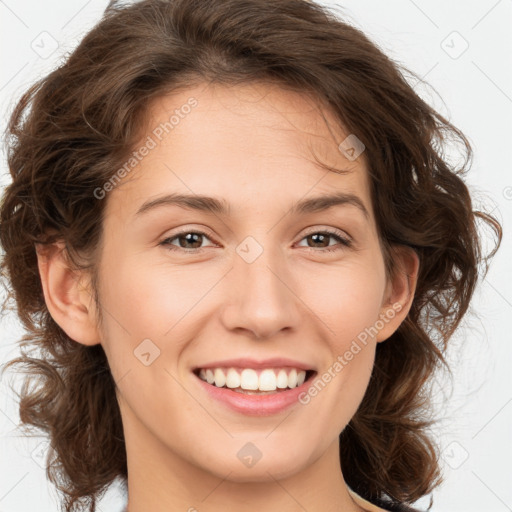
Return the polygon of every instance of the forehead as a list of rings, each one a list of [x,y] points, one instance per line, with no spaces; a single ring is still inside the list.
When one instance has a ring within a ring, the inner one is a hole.
[[[139,154],[144,146],[150,148],[130,169],[108,196],[107,210],[130,219],[147,199],[166,193],[202,194],[217,197],[223,197],[236,208],[255,204],[262,201],[264,197],[277,199],[284,204],[302,197],[341,190],[360,195],[367,209],[371,213],[367,172],[363,152],[358,159],[349,159],[337,146],[349,136],[341,127],[328,108],[311,95],[289,91],[267,83],[254,83],[245,85],[229,86],[215,84],[201,85],[155,99],[149,107],[139,142],[134,148]]]

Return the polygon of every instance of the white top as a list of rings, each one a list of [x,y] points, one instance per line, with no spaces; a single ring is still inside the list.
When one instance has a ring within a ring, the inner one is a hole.
[[[360,496],[347,486],[348,491],[351,496],[357,504],[365,509],[366,511],[371,512],[389,512],[369,502]]]

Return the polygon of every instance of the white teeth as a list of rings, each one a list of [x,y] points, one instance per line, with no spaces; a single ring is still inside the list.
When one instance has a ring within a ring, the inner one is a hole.
[[[266,369],[261,372],[259,379],[259,390],[264,391],[272,391],[276,390],[276,381],[277,379],[274,371],[270,369]]]
[[[277,384],[276,382],[277,387],[283,389],[288,387],[288,378],[287,373],[283,370],[281,369],[278,374],[277,377]]]
[[[247,390],[257,390],[259,386],[259,382],[258,375],[255,370],[251,369],[244,369],[241,374],[240,383],[240,388]]]
[[[297,385],[297,371],[294,369],[292,369],[289,374],[288,379],[288,386],[292,388],[296,387]]]
[[[226,377],[224,373],[220,368],[216,368],[214,371],[214,382],[216,387],[222,387],[225,385],[226,381]]]
[[[214,374],[212,370],[211,369],[207,369],[206,372],[206,380],[209,384],[213,384],[215,380]]]
[[[241,379],[239,374],[232,368],[230,368],[227,373],[226,380],[226,386],[230,388],[235,388],[240,387]]]
[[[218,387],[227,387],[233,389],[268,392],[290,388],[294,388],[303,384],[306,377],[306,371],[293,368],[287,372],[285,369],[263,369],[259,374],[253,369],[248,368],[244,369],[240,372],[234,368],[225,369],[223,368],[211,368],[199,370],[199,376],[202,380]]]

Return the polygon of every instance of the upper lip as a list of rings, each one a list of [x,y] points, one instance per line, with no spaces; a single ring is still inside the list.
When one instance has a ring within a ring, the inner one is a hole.
[[[196,366],[195,370],[202,368],[206,369],[209,368],[232,367],[250,368],[259,369],[264,368],[281,367],[285,366],[288,367],[297,368],[303,370],[312,370],[317,371],[308,363],[303,363],[299,361],[282,357],[275,357],[263,360],[258,360],[251,358],[241,358],[220,360],[213,362],[206,363]]]

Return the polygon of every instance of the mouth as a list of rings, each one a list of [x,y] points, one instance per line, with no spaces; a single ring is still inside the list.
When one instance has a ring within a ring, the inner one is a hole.
[[[249,395],[264,395],[284,393],[293,389],[301,386],[305,383],[311,381],[317,373],[315,370],[281,366],[282,367],[256,368],[244,368],[231,366],[226,367],[195,368],[193,372],[199,379],[215,388],[224,389],[237,393]]]

